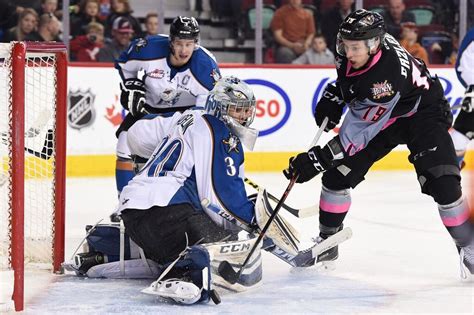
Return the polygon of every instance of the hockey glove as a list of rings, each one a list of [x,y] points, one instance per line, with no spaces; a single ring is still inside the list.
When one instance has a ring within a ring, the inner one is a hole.
[[[328,122],[325,131],[332,130],[339,122],[342,115],[343,109],[345,104],[342,98],[338,96],[340,94],[337,87],[331,84],[328,84],[325,89],[322,96],[317,105],[315,109],[314,115],[317,125],[320,127],[325,117],[328,117]]]
[[[466,89],[464,97],[462,101],[462,108],[464,111],[469,113],[473,111],[474,107],[474,85],[471,85]]]
[[[290,179],[294,176],[298,175],[297,183],[303,183],[309,181],[320,173],[325,171],[333,166],[332,154],[325,151],[327,147],[326,145],[324,149],[319,146],[315,146],[307,152],[300,153],[295,157],[290,158],[289,163],[289,169],[282,171],[287,179]]]
[[[146,89],[143,81],[135,78],[127,79],[120,83],[121,93],[120,99],[122,106],[130,112],[132,116],[136,117],[142,114],[146,113],[144,106],[146,101],[145,96]]]

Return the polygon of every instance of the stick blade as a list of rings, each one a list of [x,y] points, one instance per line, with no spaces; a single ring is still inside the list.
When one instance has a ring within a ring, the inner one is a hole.
[[[219,264],[218,271],[219,275],[221,275],[223,279],[232,284],[234,284],[238,281],[239,277],[239,275],[233,268],[231,264],[227,261],[223,261]]]

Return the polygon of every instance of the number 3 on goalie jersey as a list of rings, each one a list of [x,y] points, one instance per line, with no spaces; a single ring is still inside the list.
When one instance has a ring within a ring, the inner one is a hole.
[[[234,164],[234,160],[230,157],[226,157],[224,160],[227,166],[227,174],[230,176],[234,176],[237,172],[236,168]]]
[[[149,163],[148,176],[151,177],[155,177],[162,176],[166,175],[166,172],[175,170],[176,166],[180,161],[182,156],[183,144],[181,139],[176,139],[172,141],[165,147],[166,143],[168,139],[165,139],[164,143],[162,144],[160,149],[158,150],[159,154],[154,157]]]

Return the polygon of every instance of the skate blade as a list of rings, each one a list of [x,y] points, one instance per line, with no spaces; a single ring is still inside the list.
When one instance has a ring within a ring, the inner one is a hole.
[[[146,288],[141,290],[141,292],[146,294],[163,297],[166,298],[176,298],[178,297],[175,293],[169,292],[170,293],[157,291],[153,285],[153,284]],[[186,295],[181,293],[179,297],[179,298],[190,299],[194,297],[194,295],[190,294]]]
[[[290,273],[295,275],[302,274],[307,275],[311,274],[315,274],[315,275],[333,271],[336,270],[337,265],[336,261],[323,261],[325,262],[320,262],[310,266],[302,267],[293,267],[290,269]]]

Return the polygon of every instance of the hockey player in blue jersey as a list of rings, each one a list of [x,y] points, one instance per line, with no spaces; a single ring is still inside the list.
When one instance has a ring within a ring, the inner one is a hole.
[[[464,167],[464,157],[468,144],[474,137],[474,70],[474,28],[472,28],[465,36],[461,43],[458,54],[455,67],[456,73],[459,80],[466,90],[462,102],[462,108],[453,125],[453,130],[451,134],[454,144],[460,165]]]
[[[220,75],[214,56],[204,48],[199,45],[199,36],[200,30],[197,21],[191,17],[178,16],[170,25],[170,36],[158,35],[138,39],[133,42],[126,52],[125,50],[116,61],[115,66],[121,77],[121,104],[129,112],[116,132],[118,140],[117,145],[116,182],[118,194],[133,176],[132,163],[126,139],[128,129],[137,121],[149,113],[166,113],[185,110],[193,106],[203,106],[209,91],[213,88],[215,81]]]
[[[469,220],[469,208],[460,186],[460,171],[451,139],[448,130],[452,122],[451,110],[438,79],[431,76],[424,64],[407,53],[392,36],[386,34],[383,18],[377,13],[364,10],[357,10],[346,17],[340,27],[337,40],[337,52],[336,65],[338,77],[335,85],[328,85],[315,110],[315,121],[319,126],[325,117],[329,118],[328,130],[334,128],[340,120],[344,105],[348,104],[348,110],[338,134],[323,147],[316,146],[290,160],[289,169],[283,172],[287,178],[298,176],[298,182],[306,182],[322,172],[322,190],[320,200],[320,241],[341,229],[345,217],[351,205],[350,189],[357,186],[374,163],[386,155],[399,144],[406,144],[410,152],[409,160],[414,166],[422,193],[428,194],[435,200],[443,223],[452,237],[459,252],[462,265],[462,276],[467,276],[465,267],[474,274],[474,250],[473,225]],[[336,247],[321,255],[326,260],[335,260],[339,255]]]

